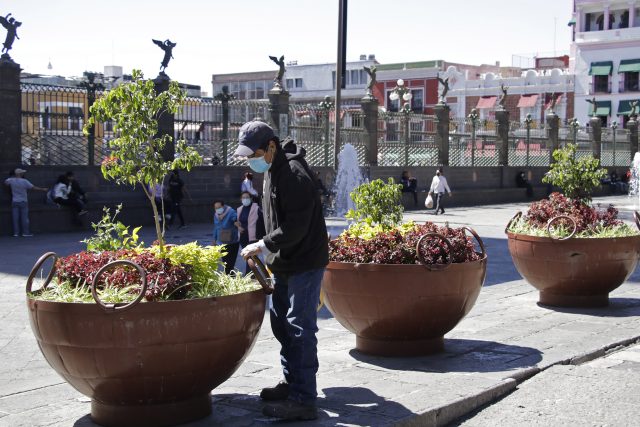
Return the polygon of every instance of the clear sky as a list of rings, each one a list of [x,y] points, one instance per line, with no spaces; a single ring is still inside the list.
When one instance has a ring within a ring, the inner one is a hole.
[[[297,60],[299,64],[336,62],[338,0],[105,0],[98,2],[90,0],[6,0],[1,3],[0,14],[12,13],[18,21],[22,21],[11,55],[27,72],[78,77],[85,70],[102,71],[104,65],[122,65],[126,73],[138,67],[150,78],[157,74],[163,53],[151,40],[168,38],[177,43],[167,72],[174,80],[201,85],[206,92],[211,92],[211,74],[276,69],[267,55],[285,55],[286,61]],[[380,63],[403,62],[438,59],[473,64],[500,62],[510,66],[512,54],[568,52],[570,40],[569,22],[572,5],[571,0],[392,0],[349,0],[347,60],[357,60],[360,54],[375,54]],[[53,70],[46,69],[50,60]]]

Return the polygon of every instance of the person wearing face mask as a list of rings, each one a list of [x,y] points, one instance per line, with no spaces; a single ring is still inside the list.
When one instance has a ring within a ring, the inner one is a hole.
[[[241,192],[248,192],[255,201],[259,201],[259,195],[258,193],[253,186],[253,173],[247,171],[244,175],[244,179],[241,185]]]
[[[239,248],[238,229],[236,225],[237,221],[237,212],[229,206],[225,206],[224,201],[217,199],[214,203],[215,214],[214,215],[214,223],[213,240],[216,245],[225,245],[226,255],[222,258],[225,268],[225,273],[228,274],[233,270],[238,252]]]
[[[236,222],[239,232],[239,238],[240,246],[244,248],[251,244],[255,243],[264,236],[264,223],[262,210],[258,204],[253,201],[252,194],[246,191],[241,194],[241,206],[237,208],[237,215],[238,221]],[[245,264],[245,274],[249,272],[249,267]]]
[[[266,234],[261,240],[245,247],[240,254],[245,258],[262,253],[273,275],[274,289],[270,303],[271,327],[274,335],[281,345],[280,358],[285,379],[274,387],[263,389],[259,397],[268,402],[263,408],[263,414],[280,419],[293,420],[311,420],[317,418],[316,401],[317,397],[316,374],[318,369],[317,346],[317,310],[321,282],[328,259],[328,237],[315,176],[304,159],[305,151],[289,138],[281,142],[267,124],[256,120],[244,124],[239,131],[239,145],[233,156],[247,159],[250,167],[255,173],[264,173],[263,196],[262,200]]]

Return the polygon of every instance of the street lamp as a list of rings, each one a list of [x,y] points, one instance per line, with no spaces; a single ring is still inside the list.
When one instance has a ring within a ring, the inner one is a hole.
[[[404,79],[398,79],[396,87],[393,88],[389,96],[392,101],[398,101],[401,97],[404,102],[400,111],[406,113],[411,112],[411,106],[410,102],[412,98],[412,95],[409,88],[404,85]]]

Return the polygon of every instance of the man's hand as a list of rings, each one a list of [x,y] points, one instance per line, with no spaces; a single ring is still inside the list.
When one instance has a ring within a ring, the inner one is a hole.
[[[261,240],[257,242],[249,245],[242,249],[240,255],[245,259],[255,255],[259,255],[265,247],[264,242]]]
[[[450,192],[448,194],[450,198],[452,196],[452,192]]]

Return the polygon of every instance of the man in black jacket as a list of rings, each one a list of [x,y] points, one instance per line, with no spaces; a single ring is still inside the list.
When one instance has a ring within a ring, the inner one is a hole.
[[[281,360],[285,380],[274,387],[261,390],[261,399],[272,402],[263,407],[263,414],[277,418],[309,420],[317,418],[316,401],[316,374],[318,369],[317,348],[317,306],[319,299],[321,281],[328,261],[328,238],[315,178],[304,158],[305,151],[290,140],[281,143],[269,126],[261,121],[252,121],[243,125],[239,134],[239,146],[234,155],[247,158],[250,168],[257,173],[264,173],[263,209],[266,234],[263,239],[243,249],[241,255],[246,258],[263,252],[274,277],[275,287],[270,306],[271,324],[274,335],[281,344]]]

